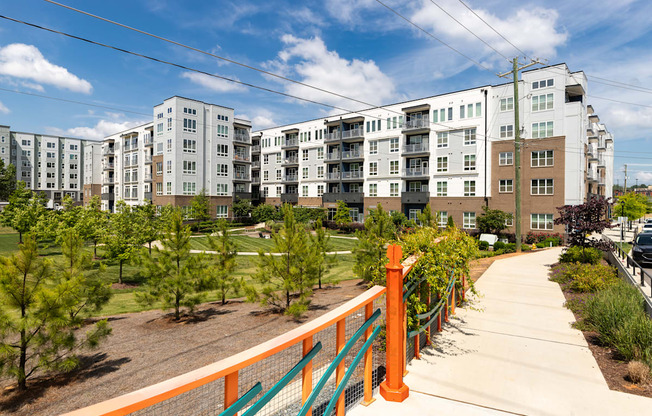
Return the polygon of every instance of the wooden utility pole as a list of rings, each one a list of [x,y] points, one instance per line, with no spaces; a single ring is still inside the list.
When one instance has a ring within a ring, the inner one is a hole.
[[[518,81],[518,73],[525,68],[542,63],[533,59],[531,63],[524,65],[519,68],[518,58],[514,58],[512,62],[513,66],[512,71],[498,75],[505,78],[511,74],[513,79],[513,86],[514,90],[513,97],[514,117],[515,121],[514,130],[515,134],[514,145],[514,167],[515,171],[514,175],[515,187],[515,229],[516,249],[517,253],[521,251],[521,240],[522,236],[521,225],[521,151],[521,142],[520,132],[521,132],[519,116]]]
[[[623,194],[626,194],[627,192],[627,164],[624,164],[624,189]]]

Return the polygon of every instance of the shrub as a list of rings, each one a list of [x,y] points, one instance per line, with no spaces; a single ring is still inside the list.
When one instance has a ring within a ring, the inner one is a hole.
[[[479,249],[482,250],[488,250],[489,247],[489,243],[486,241],[479,241],[478,244]]]
[[[577,262],[582,263],[597,264],[602,257],[602,253],[598,249],[590,247],[582,248],[584,247],[574,246],[566,249],[560,256],[559,261],[562,263],[573,263]]]
[[[562,239],[559,237],[549,237],[542,241],[544,247],[549,247],[551,246],[551,242],[553,247],[561,245]]]
[[[644,363],[640,361],[632,361],[628,363],[627,370],[627,376],[633,383],[638,384],[642,384],[647,383],[650,378],[650,367]]]
[[[558,283],[562,285],[563,289],[581,293],[593,293],[604,289],[618,282],[617,273],[613,267],[605,265],[594,265],[578,263],[563,264],[553,270],[550,280]]]
[[[543,242],[549,239],[552,239],[558,242],[556,245],[560,245],[563,240],[563,236],[559,233],[536,233],[531,231],[526,234],[525,238],[525,242],[529,244],[538,243]],[[546,246],[550,246],[547,243]],[[553,241],[553,246],[555,245]]]
[[[498,241],[493,244],[494,251],[504,249],[506,244],[500,241]]]
[[[536,247],[539,248],[543,248],[547,246],[542,242],[538,243],[536,243]]]
[[[532,249],[532,248],[529,244],[525,244],[523,245],[522,246],[522,251],[531,251]]]
[[[512,253],[516,252],[516,244],[514,243],[507,243],[506,245],[505,243],[504,249],[505,253]]]

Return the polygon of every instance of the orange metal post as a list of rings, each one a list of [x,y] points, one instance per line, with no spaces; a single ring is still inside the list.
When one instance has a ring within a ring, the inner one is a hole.
[[[346,341],[345,324],[345,319],[342,319],[337,322],[336,327],[336,351],[338,355],[345,345]],[[336,409],[336,416],[344,416],[345,410],[344,391],[337,400]],[[336,369],[336,386],[339,386],[345,374],[344,359]]]
[[[312,371],[313,365],[311,360],[303,369],[302,372],[302,405],[307,400],[309,396],[312,391]],[[303,356],[307,355],[313,347],[313,336],[309,336],[309,337],[303,340],[302,348]],[[310,408],[306,414],[306,416],[312,416],[312,408]]]
[[[367,406],[375,401],[372,395],[373,381],[373,347],[370,347],[366,352],[364,358],[364,398],[361,404]],[[367,320],[373,315],[373,303],[371,302],[365,306],[365,320]],[[365,339],[369,339],[373,330],[370,326],[365,333]]]
[[[455,314],[456,300],[456,292],[455,287],[453,287],[451,293],[451,314]]]
[[[400,263],[402,252],[400,245],[390,245],[387,254],[389,262],[386,266],[387,275],[386,333],[386,379],[380,386],[380,394],[388,401],[401,402],[409,396],[409,388],[403,382],[403,369],[405,336],[403,331],[405,311],[403,303],[403,267]]]
[[[226,409],[236,402],[239,394],[238,389],[238,371],[228,374],[224,378],[224,409]]]

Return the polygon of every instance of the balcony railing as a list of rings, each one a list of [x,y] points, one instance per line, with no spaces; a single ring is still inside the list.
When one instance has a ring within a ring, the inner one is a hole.
[[[101,199],[104,200],[113,201],[115,197],[114,198],[114,193],[110,192],[112,193],[102,193],[101,195]]]
[[[261,164],[260,165],[260,160],[256,160],[258,161],[253,161],[252,163],[252,167],[255,168],[260,168]]]
[[[238,152],[240,153],[234,153],[234,155],[233,157],[235,161],[239,161],[248,162],[250,161],[250,155],[246,153]]]
[[[144,199],[146,200],[150,200],[151,202],[152,198],[152,192],[144,192]]]
[[[293,164],[299,164],[298,157],[290,157],[285,159],[284,159],[282,164],[284,165]]]
[[[427,204],[429,201],[430,193],[426,191],[415,191],[413,192],[403,192],[401,195],[401,202],[404,204]]]
[[[282,148],[289,147],[298,147],[299,143],[298,138],[295,138],[291,139],[286,139],[282,146]]]
[[[152,179],[152,174],[150,173],[146,173],[144,176],[144,180],[147,181],[151,181]]]
[[[429,174],[429,168],[425,167],[419,167],[417,168],[408,168],[404,170],[404,176],[411,177],[428,176]]]
[[[408,130],[428,128],[430,127],[429,117],[427,116],[422,116],[424,117],[416,118],[407,118],[407,119],[404,125],[403,130]]]
[[[146,146],[154,144],[153,143],[153,137],[150,135],[145,135],[143,141]]]
[[[409,154],[420,153],[429,152],[429,143],[427,142],[422,142],[424,143],[419,143],[407,145],[406,144],[403,148],[403,153],[405,154]]]
[[[284,203],[298,203],[298,192],[289,192],[287,193],[282,193],[281,196],[281,202]]]
[[[260,177],[253,177],[252,180],[252,184],[257,185],[261,184]]]
[[[363,158],[363,151],[361,150],[354,150],[350,151],[346,151],[342,152],[342,159],[350,159]]]
[[[327,179],[330,180],[339,180],[341,177],[340,172],[332,172],[327,174]]]
[[[326,153],[326,160],[328,161],[332,161],[339,160],[340,158],[340,153],[338,152],[329,152],[331,153]]]
[[[152,155],[145,155],[145,162],[146,164],[151,163],[152,163]]]
[[[362,137],[364,136],[364,132],[362,127],[357,127],[359,128],[355,128],[348,130],[346,130],[342,132],[342,139],[349,139],[353,138]]]
[[[342,172],[342,178],[343,180],[352,179],[360,179],[364,178],[363,171],[344,171],[346,172]]]
[[[251,143],[251,139],[249,133],[247,132],[243,132],[239,131],[234,134],[234,141],[242,143],[247,143],[247,144]]]
[[[103,183],[107,184],[111,184],[114,183],[114,178],[112,177],[107,178],[103,179]]]
[[[234,174],[234,179],[237,180],[241,180],[248,181],[250,178],[250,174],[246,172],[235,171]]]
[[[112,147],[111,147],[104,149],[103,154],[103,155],[108,156],[114,155],[115,153],[115,149]]]
[[[336,141],[342,140],[341,139],[342,135],[341,134],[339,131],[333,131],[335,132],[325,134],[324,137],[325,142]]]
[[[286,182],[298,182],[298,175],[294,174],[288,174],[283,177],[283,181]]]
[[[364,192],[328,192],[323,194],[322,198],[322,202],[327,203],[332,203],[336,202],[340,200],[346,203],[352,204],[363,203],[364,201]]]
[[[108,162],[110,163],[105,163],[103,166],[103,167],[105,170],[108,169],[114,169],[114,163],[112,162]]]
[[[261,149],[260,145],[256,145],[252,146],[252,153],[259,153]]]

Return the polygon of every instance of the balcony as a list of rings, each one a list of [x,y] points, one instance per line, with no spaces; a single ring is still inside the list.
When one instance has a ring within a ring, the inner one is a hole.
[[[252,162],[252,168],[257,168],[258,170],[261,166],[260,160],[257,160]]]
[[[598,177],[596,172],[591,169],[590,168],[587,172],[587,180],[590,182],[597,182]]]
[[[364,192],[328,192],[323,194],[322,199],[322,203],[334,203],[340,200],[348,204],[360,204],[364,202]]]
[[[283,177],[283,182],[298,182],[298,175],[296,174],[288,174]]]
[[[293,138],[291,139],[286,139],[284,143],[283,143],[281,147],[284,149],[287,148],[298,147],[299,145],[299,143],[298,138]]]
[[[153,145],[153,137],[150,135],[146,135],[145,137],[144,135],[143,141],[145,146],[149,146]]]
[[[261,177],[252,177],[252,184],[255,185],[259,185],[261,183],[260,178]]]
[[[606,168],[606,166],[605,162],[603,158],[599,158],[597,163],[597,167],[600,168]]]
[[[597,148],[598,152],[601,152],[606,151],[606,144],[604,139],[602,139],[598,141]]]
[[[364,136],[364,132],[362,127],[358,127],[353,129],[343,131],[341,136],[342,140],[353,139],[363,138]]]
[[[256,145],[252,146],[252,153],[260,153],[261,149],[260,145]]]
[[[114,163],[112,162],[107,163],[103,164],[103,170],[109,170],[114,169]]]
[[[353,150],[351,151],[346,151],[342,152],[342,160],[360,159],[364,157],[364,154],[362,150]]]
[[[144,199],[147,200],[151,201],[152,199],[152,192],[144,192]]]
[[[338,152],[328,152],[330,153],[326,153],[325,156],[326,161],[339,161],[340,159],[340,153]]]
[[[145,164],[151,164],[152,162],[152,155],[145,155],[144,161],[145,159]]]
[[[429,117],[427,116],[412,118],[408,116],[406,120],[402,129],[403,132],[421,130],[430,130],[430,124]]]
[[[144,180],[147,181],[151,181],[152,179],[152,174],[150,173],[145,173],[144,176]]]
[[[294,204],[298,203],[298,192],[293,192],[295,193],[282,193],[281,196],[281,202],[283,203],[287,203]]]
[[[363,171],[359,170],[360,171],[348,171],[342,172],[342,180],[362,180],[364,177]]]
[[[114,193],[102,193],[101,195],[101,199],[104,200],[113,201],[115,198]]]
[[[325,142],[329,142],[340,141],[342,136],[340,132],[338,131],[333,131],[335,132],[325,134],[324,136],[324,140]]]
[[[252,198],[252,193],[250,192],[233,191],[233,196],[234,200],[251,200]]]
[[[341,177],[340,172],[330,172],[329,174],[328,172],[326,179],[330,181],[339,181]]]
[[[282,165],[298,165],[299,163],[298,156],[294,156],[296,157],[289,157],[283,160]]]
[[[429,176],[429,168],[425,167],[418,167],[416,168],[408,168],[403,171],[403,176],[406,177],[425,177]]]
[[[246,153],[242,152],[236,152],[238,153],[234,153],[233,158],[234,161],[239,162],[250,162],[250,155]]]
[[[430,193],[428,192],[403,192],[401,196],[401,202],[404,204],[425,204],[429,203]]]
[[[103,150],[103,155],[106,156],[111,156],[115,154],[115,150],[114,147],[110,147]]]
[[[250,174],[246,172],[236,171],[234,173],[234,181],[249,181],[250,179]]]
[[[251,139],[249,133],[245,131],[236,131],[234,134],[234,141],[240,143],[251,144]]]
[[[103,183],[106,184],[113,184],[114,182],[114,178],[112,177],[107,178],[103,179]]]
[[[427,142],[422,142],[424,143],[419,143],[407,145],[403,146],[403,154],[406,155],[411,155],[429,153],[429,143]]]

